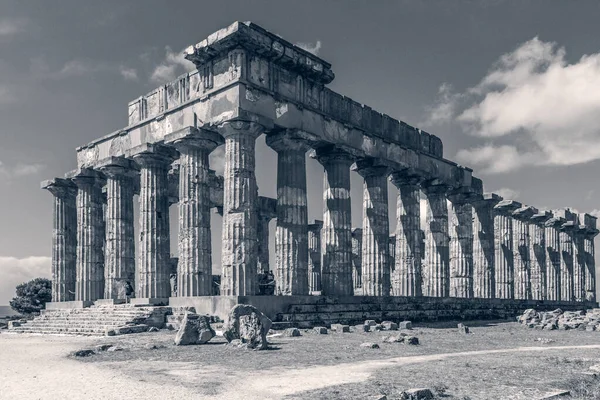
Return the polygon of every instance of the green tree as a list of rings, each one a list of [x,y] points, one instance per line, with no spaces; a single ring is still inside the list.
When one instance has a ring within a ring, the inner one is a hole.
[[[12,309],[24,315],[37,314],[44,308],[46,303],[51,301],[52,297],[51,281],[44,278],[37,278],[21,284],[16,287],[16,296],[9,302]]]

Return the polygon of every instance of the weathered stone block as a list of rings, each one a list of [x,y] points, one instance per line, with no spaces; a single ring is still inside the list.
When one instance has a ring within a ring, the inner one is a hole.
[[[331,330],[336,332],[339,333],[343,333],[350,332],[350,328],[348,325],[338,324],[332,324],[331,326]]]
[[[399,329],[405,329],[409,330],[412,329],[412,322],[410,321],[403,321],[399,323]]]
[[[395,323],[390,321],[385,321],[381,324],[384,330],[389,331],[393,331],[398,330],[398,324]]]
[[[314,327],[313,330],[315,333],[322,334],[327,334],[328,332],[327,328],[323,327]]]
[[[198,316],[200,315],[186,313],[181,323],[181,326],[177,333],[174,341],[175,345],[185,345],[202,344],[206,343],[214,337],[215,333],[210,324],[210,320],[208,316]]]
[[[266,337],[271,326],[272,321],[252,305],[239,304],[231,309],[226,323],[223,328],[223,335],[228,342],[230,342],[235,339],[239,339],[250,348],[262,350],[267,348],[268,344]]]

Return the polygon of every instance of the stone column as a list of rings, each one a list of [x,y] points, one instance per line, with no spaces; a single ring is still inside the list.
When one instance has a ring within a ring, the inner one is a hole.
[[[521,207],[520,203],[510,200],[501,200],[494,208],[494,231],[495,239],[494,243],[495,251],[495,298],[504,299],[514,299],[514,264],[513,241],[513,221],[512,212]]]
[[[340,149],[329,146],[316,149],[315,157],[324,167],[325,173],[324,178],[322,248],[322,295],[348,296],[353,295],[352,266],[351,217],[350,182],[350,167],[354,159],[347,153]]]
[[[362,240],[362,228],[353,228],[352,231],[352,270],[353,282],[354,294],[363,293],[362,286]]]
[[[529,231],[530,218],[539,211],[529,206],[525,206],[513,211],[513,241],[514,263],[514,299],[531,299],[530,253],[530,247],[531,241]]]
[[[448,208],[446,194],[448,187],[435,180],[422,185],[422,189],[425,195],[427,207],[426,222],[424,229],[425,233],[425,259],[422,271],[423,283],[423,295],[433,297],[448,297],[450,292],[449,244],[448,223]]]
[[[420,199],[419,176],[409,171],[392,172],[390,178],[391,182],[398,188],[397,207],[397,220],[395,236],[396,240],[395,247],[394,270],[391,281],[391,294],[395,296],[422,296],[421,255],[421,247],[422,243],[420,221]]]
[[[177,268],[177,297],[183,297],[212,295],[212,259],[210,215],[209,154],[218,146],[224,143],[223,138],[214,131],[188,127],[165,136],[165,144],[171,144],[180,152],[179,165],[179,183],[178,187],[179,209],[178,261]]]
[[[574,286],[574,278],[573,274],[574,266],[574,253],[573,246],[574,248],[573,236],[576,225],[574,221],[567,220],[560,228],[561,261],[561,301],[575,301]]]
[[[269,222],[277,216],[267,212],[259,207],[257,231],[258,243],[258,252],[257,273],[260,274],[267,272],[271,270],[269,263]],[[272,201],[276,199],[268,199]],[[259,202],[261,198],[259,195]]]
[[[396,236],[394,235],[389,235],[388,242],[388,247],[389,251],[388,258],[388,263],[390,267],[390,295],[392,295],[391,282],[391,277],[393,276],[395,265],[396,243]]]
[[[123,158],[111,157],[102,164],[99,168],[107,178],[107,204],[105,216],[106,226],[105,264],[104,274],[105,278],[104,299],[127,299],[127,286],[135,287],[135,254],[134,229],[133,201],[134,191],[134,177],[138,177],[131,161]]]
[[[321,230],[324,222],[316,220],[308,226],[308,242],[309,250],[308,265],[309,287],[309,292],[321,291]]]
[[[555,215],[545,223],[546,255],[546,299],[553,301],[560,301],[562,289],[561,288],[561,255],[560,232],[560,227],[564,224],[565,220],[556,215]]]
[[[255,146],[256,138],[261,134],[263,127],[257,123],[245,121],[231,121],[223,124],[219,127],[219,131],[225,138],[224,200],[223,205],[222,258],[223,270],[220,294],[228,296],[245,296],[257,294],[257,260],[258,256],[257,235],[257,211],[258,191],[255,173]]]
[[[486,193],[478,200],[473,202],[474,211],[473,216],[473,276],[474,298],[495,298],[495,273],[494,220],[494,207],[503,198],[493,193]]]
[[[42,182],[42,188],[48,190],[54,197],[52,251],[52,302],[58,302],[72,301],[75,297],[76,280],[77,211],[76,202],[77,186],[69,179],[57,178]]]
[[[169,207],[168,174],[170,164],[176,156],[175,150],[170,148],[151,144],[145,144],[131,150],[131,154],[134,160],[140,167],[139,223],[138,272],[137,280],[136,297],[143,299],[166,299],[171,295],[170,278],[170,240]]]
[[[545,224],[552,216],[550,212],[546,211],[542,211],[533,215],[530,219],[529,229],[530,241],[530,271],[531,293],[531,299],[536,300],[546,300],[548,287],[546,251],[546,232]]]
[[[451,192],[448,197],[451,203],[449,217],[449,226],[450,272],[450,297],[472,298],[474,296],[473,285],[473,207],[471,203],[475,196],[470,188],[460,188]]]
[[[277,152],[277,222],[275,251],[276,249],[276,279],[282,295],[305,295],[309,294],[308,281],[308,229],[306,163],[305,156],[308,149],[305,143],[295,137],[295,131],[285,131],[267,136],[266,143]]]
[[[103,249],[105,237],[105,226],[103,212],[103,197],[102,188],[105,182],[102,174],[90,169],[82,169],[72,178],[78,188],[77,201],[77,236],[76,291],[75,300],[92,302],[103,297],[104,293],[104,254]]]
[[[363,226],[362,255],[362,278],[363,296],[390,296],[389,236],[388,197],[387,179],[389,172],[388,168],[377,164],[374,159],[360,159],[351,168],[364,178],[363,189]]]
[[[589,224],[586,224],[588,228],[584,240],[584,247],[586,263],[586,276],[585,280],[586,288],[586,301],[596,302],[596,276],[595,253],[594,237],[600,232],[596,228],[596,220],[593,216],[593,225]]]
[[[584,242],[587,229],[585,225],[580,224],[575,226],[573,233],[573,251],[574,253],[573,258],[574,260],[573,277],[574,284],[573,285],[574,296],[575,300],[581,302],[586,300],[586,283],[585,279],[587,274],[586,267],[585,244]]]

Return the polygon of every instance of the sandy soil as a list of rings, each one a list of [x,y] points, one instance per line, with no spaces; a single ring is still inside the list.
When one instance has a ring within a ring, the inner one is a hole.
[[[473,329],[474,335],[461,335],[455,329],[442,326],[419,327],[412,332],[421,338],[421,346],[380,343],[384,332],[316,335],[305,332],[301,338],[273,337],[273,351],[255,352],[231,348],[220,338],[213,339],[214,344],[186,347],[171,346],[174,333],[168,331],[108,338],[91,338],[0,334],[0,399],[8,392],[10,398],[31,399],[167,399],[176,398],[205,399],[301,399],[305,398],[354,399],[370,398],[378,393],[387,394],[392,398],[402,390],[412,387],[446,387],[448,398],[493,399],[534,399],[554,390],[563,388],[565,380],[579,375],[591,365],[600,363],[600,332],[533,331],[513,323],[488,324]],[[121,346],[126,350],[119,352],[105,352],[78,360],[67,355],[74,350],[92,347],[99,343],[109,343]],[[365,349],[358,346],[365,341],[379,342],[382,349]],[[145,348],[148,343],[157,344],[158,349]],[[550,339],[550,343],[539,342],[538,338]]]

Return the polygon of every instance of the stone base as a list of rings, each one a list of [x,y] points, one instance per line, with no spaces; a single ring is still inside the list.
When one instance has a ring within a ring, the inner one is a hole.
[[[321,296],[201,296],[197,297],[170,297],[169,302],[170,307],[194,307],[197,313],[211,315],[224,319],[233,306],[240,304],[249,304],[256,307],[275,322],[280,322],[299,327],[321,326],[335,323],[356,324],[368,319],[380,321],[389,320],[394,322],[403,320],[422,321],[497,319],[513,318],[529,308],[533,308],[539,311],[549,311],[558,308],[565,310],[584,310],[597,307],[597,303],[587,302],[568,302],[520,300],[447,298],[425,297],[402,297],[398,296],[388,297],[352,296],[339,297]]]
[[[108,306],[113,305],[124,304],[128,301],[125,299],[99,299],[94,302],[95,307],[96,306]]]
[[[95,302],[89,301],[68,301],[64,302],[47,302],[45,306],[45,310],[52,310],[73,309],[77,309],[90,307]]]
[[[129,302],[132,306],[164,306],[169,305],[169,299],[167,298],[131,298]]]

